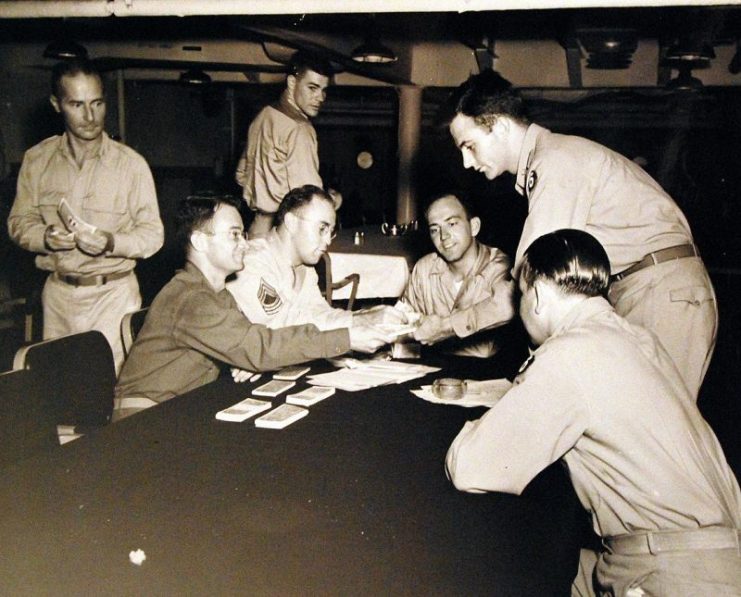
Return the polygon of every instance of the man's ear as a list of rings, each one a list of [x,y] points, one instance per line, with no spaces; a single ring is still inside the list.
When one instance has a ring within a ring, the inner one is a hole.
[[[470,219],[471,235],[474,237],[476,237],[480,231],[481,226],[481,222],[480,217],[476,216]]]
[[[505,116],[500,115],[496,117],[495,123],[491,126],[491,130],[495,135],[498,139],[504,139],[508,136],[511,124],[510,119]]]
[[[190,243],[195,250],[199,252],[204,252],[206,249],[206,235],[200,231],[194,230],[190,236]]]
[[[535,299],[534,312],[539,315],[542,313],[544,306],[545,290],[542,283],[537,279],[533,284],[533,290],[535,294]]]
[[[297,84],[297,77],[293,74],[289,74],[286,79],[286,85],[289,92],[292,96],[293,96],[296,84]]]
[[[52,94],[49,98],[50,102],[54,109],[56,113],[61,113],[61,104],[59,100],[56,96]]]

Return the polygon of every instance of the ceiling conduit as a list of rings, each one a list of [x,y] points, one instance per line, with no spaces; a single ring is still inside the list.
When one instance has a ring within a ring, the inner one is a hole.
[[[0,18],[100,17],[115,16],[123,17],[162,16],[301,14],[387,12],[437,12],[444,11],[461,12],[561,8],[589,8],[609,5],[606,0],[444,0],[432,3],[427,0],[358,0],[351,2],[344,0],[220,0],[216,2],[209,0],[2,0],[0,4]],[[668,2],[661,2],[661,6],[719,5],[728,4],[728,0],[676,0]],[[656,0],[623,0],[620,6],[656,6]]]

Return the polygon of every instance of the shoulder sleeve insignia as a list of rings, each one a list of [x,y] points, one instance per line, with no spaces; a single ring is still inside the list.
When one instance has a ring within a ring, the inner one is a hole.
[[[537,185],[538,177],[536,170],[531,170],[528,174],[526,185],[526,190],[529,197],[529,195]]]
[[[260,285],[257,293],[257,297],[263,309],[267,315],[274,315],[280,310],[283,304],[282,300],[277,291],[269,284],[265,280],[261,278]]]

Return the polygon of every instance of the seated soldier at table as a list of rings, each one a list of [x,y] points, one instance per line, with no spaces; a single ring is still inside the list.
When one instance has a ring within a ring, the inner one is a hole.
[[[519,494],[541,470],[562,457],[581,504],[592,513],[593,526],[605,546],[594,571],[598,590],[610,595],[738,595],[741,588],[741,559],[738,536],[741,520],[741,494],[716,437],[700,413],[667,352],[650,332],[621,318],[606,299],[610,273],[608,256],[597,240],[584,231],[560,230],[539,237],[525,252],[518,285],[521,292],[520,314],[533,343],[540,346],[523,366],[510,391],[478,421],[466,423],[447,453],[447,472],[458,489],[470,492],[498,491]]]
[[[186,249],[186,265],[165,286],[155,298],[123,368],[116,389],[117,409],[144,408],[213,381],[219,375],[221,363],[237,368],[232,371],[236,381],[245,381],[248,371],[272,370],[314,359],[333,357],[351,350],[372,352],[393,339],[380,330],[364,326],[323,331],[310,324],[273,330],[251,322],[241,313],[232,296],[225,288],[226,278],[242,268],[246,246],[242,220],[238,210],[238,201],[231,197],[201,196],[187,198],[178,205],[178,235]]]
[[[510,275],[510,261],[506,254],[496,248],[487,246],[476,240],[481,224],[479,217],[473,216],[470,205],[454,194],[445,192],[433,200],[425,212],[431,239],[436,251],[423,257],[416,263],[406,289],[397,306],[400,310],[422,314],[413,338],[425,345],[441,343],[441,349],[459,355],[485,358],[494,355],[499,347],[498,329],[514,317],[513,284]]]
[[[248,241],[243,268],[227,286],[244,314],[254,323],[260,323],[274,329],[290,325],[312,323],[324,330],[358,325],[399,324],[406,321],[405,315],[391,306],[380,306],[354,312],[331,307],[322,296],[318,284],[318,278],[314,267],[326,252],[335,235],[336,215],[332,198],[322,189],[313,185],[305,185],[291,190],[283,199],[275,216],[275,226],[266,237]]]

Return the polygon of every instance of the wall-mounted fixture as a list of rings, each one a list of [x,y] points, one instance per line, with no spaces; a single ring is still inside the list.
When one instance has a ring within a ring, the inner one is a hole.
[[[208,74],[201,70],[196,68],[192,68],[182,73],[179,78],[180,83],[191,85],[207,85],[211,83],[212,79]]]
[[[81,59],[86,59],[88,55],[86,48],[79,44],[71,40],[57,40],[50,43],[44,50],[43,55],[46,58],[51,58],[60,60]]]

